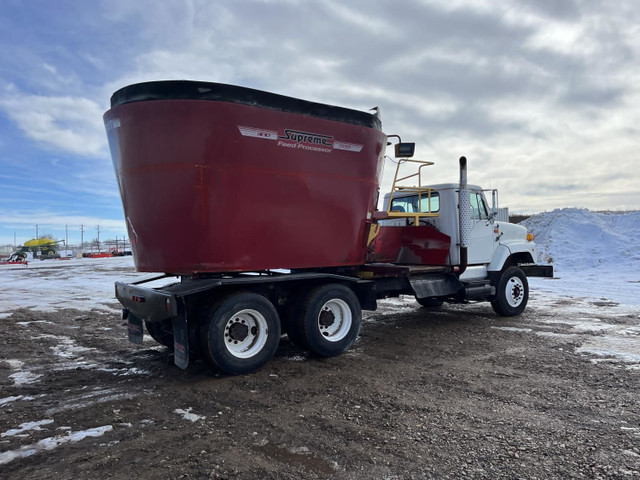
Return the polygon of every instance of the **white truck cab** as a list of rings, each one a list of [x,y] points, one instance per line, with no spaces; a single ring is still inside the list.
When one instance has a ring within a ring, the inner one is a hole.
[[[485,278],[489,272],[501,271],[508,260],[513,264],[523,264],[534,263],[535,246],[525,227],[496,220],[497,205],[489,206],[483,189],[477,185],[467,185],[470,207],[470,226],[469,230],[467,267],[460,279]],[[451,237],[451,244],[449,254],[449,265],[460,265],[460,230],[458,210],[460,184],[454,183],[446,183],[426,186],[431,192],[430,196],[421,195],[410,192],[406,193],[398,192],[394,193],[390,210],[399,212],[416,213],[435,213],[438,215],[419,219],[422,224],[430,224],[439,231]],[[381,225],[394,226],[404,226],[414,221],[407,218],[395,218],[380,221]],[[383,210],[388,210],[390,194],[385,194]]]

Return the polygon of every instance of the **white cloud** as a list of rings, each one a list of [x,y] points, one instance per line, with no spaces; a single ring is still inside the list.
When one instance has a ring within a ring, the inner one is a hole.
[[[449,12],[459,11],[461,10],[472,11],[480,13],[488,13],[497,8],[496,2],[489,0],[421,0],[422,3],[429,6],[442,11]]]
[[[541,28],[526,41],[525,47],[536,49],[546,49],[563,54],[574,54],[580,51],[584,56],[594,52],[594,48],[587,43],[587,39],[584,35],[584,27],[580,25],[556,22],[552,22]]]
[[[350,8],[343,3],[330,0],[326,0],[320,4],[328,14],[333,16],[339,20],[356,28],[372,35],[387,37],[395,37],[397,38],[401,36],[400,32],[390,29],[388,24],[383,18],[379,18],[374,15],[367,15],[363,12],[370,10]]]
[[[460,107],[460,102],[453,98],[447,95],[441,95],[437,97],[426,97],[418,93],[408,93],[400,91],[388,90],[372,85],[363,84],[361,85],[347,85],[343,87],[343,94],[348,97],[355,99],[366,98],[371,104],[376,99],[396,108],[400,107],[410,109],[416,114],[422,117],[429,118],[446,118],[456,111]],[[371,107],[376,106],[372,104]]]
[[[102,122],[102,108],[95,102],[87,98],[67,96],[42,96],[21,93],[14,90],[0,98],[0,106],[4,111],[28,137],[32,139],[60,150],[85,156],[104,156],[106,143],[104,129]]]
[[[57,75],[57,69],[53,66],[46,63],[45,64],[44,62],[43,67],[51,73],[55,75],[56,73]]]

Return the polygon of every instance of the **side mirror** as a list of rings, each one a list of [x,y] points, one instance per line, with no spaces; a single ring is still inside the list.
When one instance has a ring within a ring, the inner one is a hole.
[[[486,191],[490,191],[492,200],[491,211],[489,215],[489,219],[492,219],[497,218],[498,214],[499,207],[498,198],[498,190],[496,189],[493,189],[489,190],[484,190],[486,193]]]
[[[415,143],[402,142],[395,144],[395,158],[409,158],[413,156],[415,152]]]

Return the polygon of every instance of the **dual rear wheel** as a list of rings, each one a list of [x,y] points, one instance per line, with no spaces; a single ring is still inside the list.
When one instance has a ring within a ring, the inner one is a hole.
[[[352,346],[358,336],[361,325],[361,307],[357,297],[350,288],[340,284],[326,284],[318,287],[309,292],[300,307],[294,310],[286,321],[288,337],[294,344],[319,356],[326,357],[338,356]]]
[[[245,374],[257,370],[269,361],[277,350],[281,334],[280,318],[273,304],[264,296],[250,292],[236,292],[223,297],[202,313],[199,324],[200,350],[207,360],[223,372],[231,374]],[[290,309],[284,320],[286,331],[291,341],[301,348],[323,357],[332,357],[341,354],[353,345],[359,333],[361,325],[361,308],[358,298],[351,289],[341,284],[334,283],[319,286],[308,292],[299,306]],[[501,316],[514,316],[524,312],[528,299],[528,284],[524,272],[516,267],[508,267],[495,282],[496,294],[491,303],[494,310]],[[152,337],[160,343],[173,348],[173,334],[171,322],[146,323],[147,328]],[[425,308],[438,308],[442,303],[441,298],[418,299]]]
[[[264,296],[248,292],[235,292],[221,299],[205,311],[200,321],[199,335],[201,351],[207,360],[223,372],[231,374],[246,374],[258,369],[268,362],[277,350],[281,333],[280,318],[273,304]],[[293,310],[285,319],[288,336],[295,344],[320,356],[329,357],[341,354],[355,342],[361,326],[361,311],[359,301],[351,289],[340,284],[328,284],[316,288],[309,292],[301,306]]]
[[[256,370],[268,362],[277,350],[281,333],[279,316],[271,302],[263,296],[255,293],[242,292],[232,294],[221,299],[205,312],[205,316],[201,319],[200,332],[201,350],[207,360],[223,372],[231,374],[245,374]]]

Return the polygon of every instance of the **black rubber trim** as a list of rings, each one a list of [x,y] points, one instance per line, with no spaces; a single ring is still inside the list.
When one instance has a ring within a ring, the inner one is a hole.
[[[540,277],[553,278],[554,274],[554,270],[553,265],[522,264],[519,264],[518,267],[525,273],[527,277]]]
[[[381,129],[381,123],[378,117],[366,112],[318,103],[249,88],[225,84],[195,81],[177,80],[157,81],[134,84],[121,88],[111,96],[111,108],[128,103],[143,101],[160,100],[198,100],[227,102],[260,107],[269,109],[358,125],[377,129]]]

